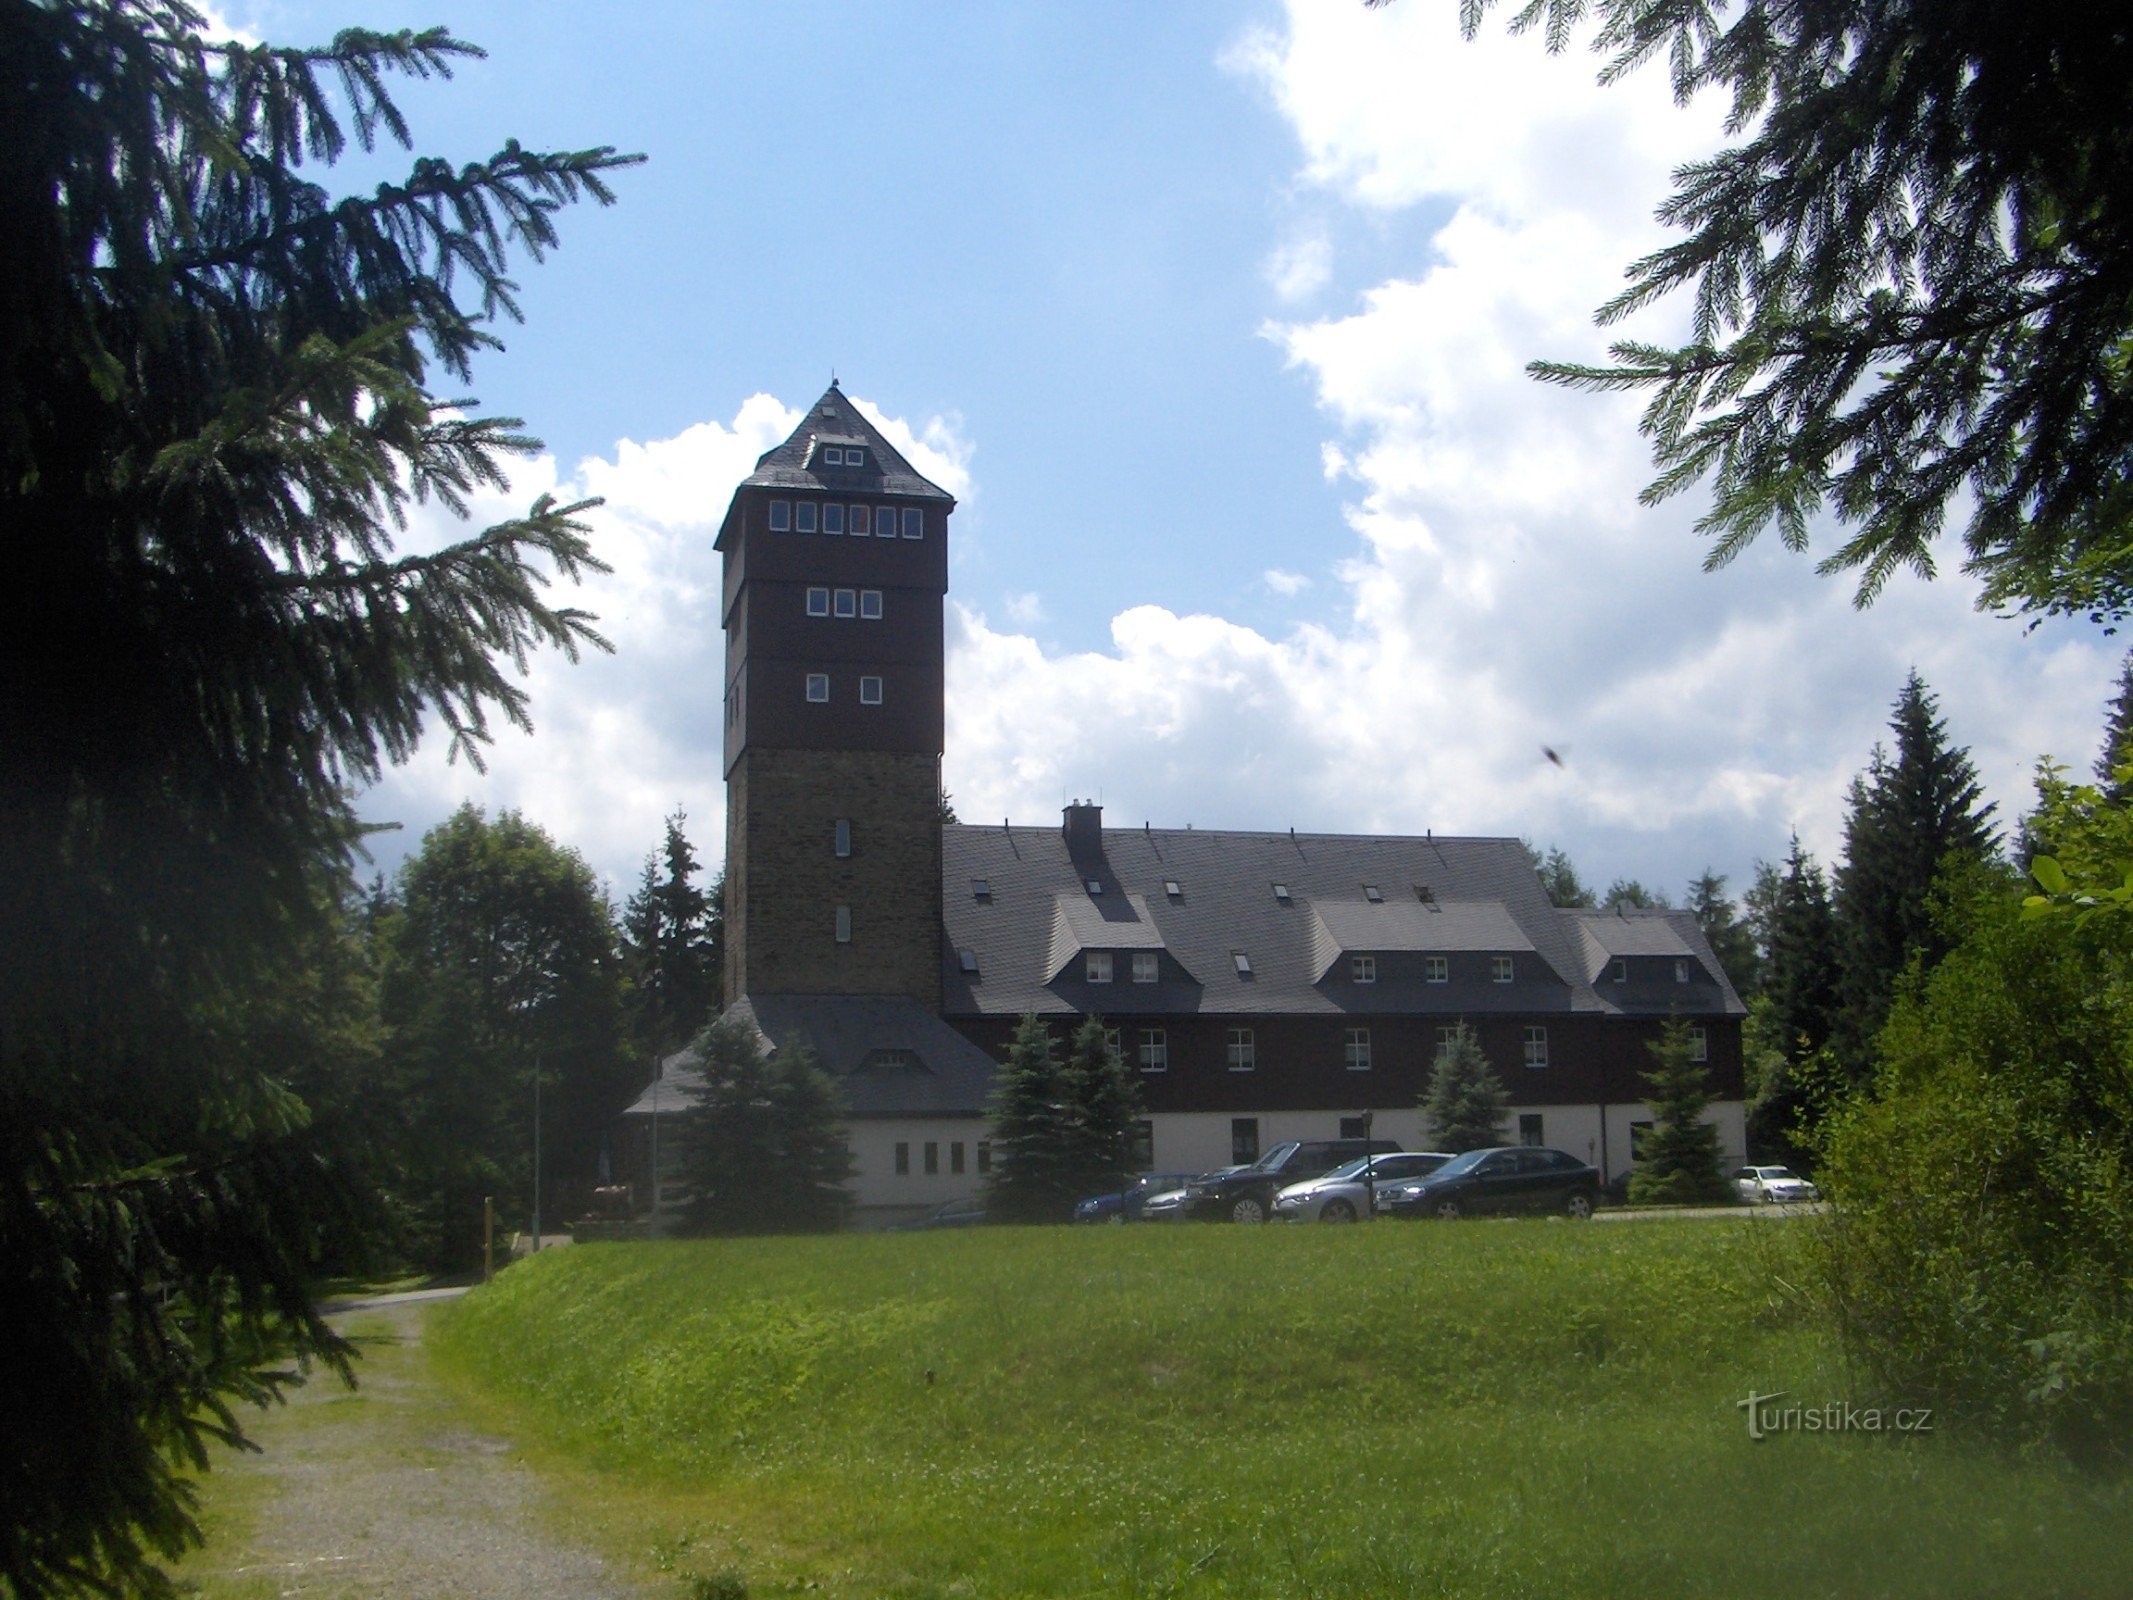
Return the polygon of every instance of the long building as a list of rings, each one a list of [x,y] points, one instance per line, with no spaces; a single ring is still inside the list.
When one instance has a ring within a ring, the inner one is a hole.
[[[1668,1017],[1684,1018],[1708,1067],[1726,1159],[1744,1160],[1740,1001],[1689,912],[1554,908],[1519,839],[1106,828],[1097,805],[1069,804],[1057,826],[973,825],[941,821],[949,494],[917,474],[834,385],[736,491],[722,526],[727,809],[726,1000],[774,1044],[801,1036],[845,1089],[861,1216],[881,1221],[976,1191],[989,1167],[986,1110],[993,1069],[1019,1017],[1035,1011],[1066,1033],[1088,1014],[1102,1017],[1141,1079],[1148,1112],[1140,1154],[1153,1170],[1213,1169],[1293,1138],[1372,1133],[1427,1148],[1419,1105],[1438,1046],[1459,1025],[1471,1026],[1515,1101],[1505,1137],[1565,1149],[1615,1176],[1634,1161],[1649,1047]],[[681,1109],[696,1081],[687,1053],[671,1059],[625,1120],[641,1171],[654,1120]]]

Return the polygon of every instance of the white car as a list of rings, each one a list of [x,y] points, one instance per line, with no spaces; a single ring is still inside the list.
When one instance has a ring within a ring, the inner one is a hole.
[[[1742,1200],[1752,1203],[1796,1204],[1816,1202],[1820,1199],[1819,1190],[1810,1182],[1795,1175],[1786,1166],[1744,1166],[1731,1174],[1734,1185]]]
[[[1447,1154],[1430,1152],[1399,1152],[1352,1160],[1319,1177],[1281,1189],[1272,1204],[1273,1220],[1335,1222],[1354,1222],[1371,1206],[1371,1187],[1365,1173],[1366,1159],[1372,1169],[1371,1176],[1377,1186],[1420,1178],[1436,1170],[1452,1158]]]

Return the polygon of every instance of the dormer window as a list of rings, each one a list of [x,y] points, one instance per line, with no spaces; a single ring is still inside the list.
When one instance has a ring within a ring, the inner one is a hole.
[[[848,467],[860,467],[865,465],[866,453],[863,447],[847,446],[844,453],[844,464]]]
[[[837,446],[825,446],[822,453],[823,464],[835,466],[844,464],[844,453],[842,448]]]
[[[1687,960],[1677,958],[1674,963],[1674,981],[1678,984],[1687,984],[1690,980],[1691,963]]]
[[[1282,905],[1291,905],[1291,896],[1289,888],[1284,882],[1274,882],[1272,886],[1273,897]]]
[[[1351,957],[1351,980],[1357,984],[1375,984],[1377,977],[1377,964],[1374,955],[1356,955]]]
[[[1613,983],[1626,983],[1628,976],[1627,962],[1625,958],[1615,958],[1611,964],[1610,978]]]
[[[1382,903],[1383,897],[1380,887],[1375,884],[1364,884],[1363,891],[1366,899],[1369,903],[1376,904]]]
[[[1513,958],[1506,955],[1492,957],[1492,981],[1498,984],[1509,984],[1513,982],[1514,974]]]
[[[1113,958],[1110,952],[1092,951],[1085,954],[1085,980],[1092,984],[1109,984],[1113,979]]]
[[[1448,957],[1440,955],[1428,955],[1424,961],[1426,982],[1434,984],[1448,983]]]
[[[1135,952],[1132,959],[1132,981],[1137,984],[1152,984],[1158,981],[1159,964],[1157,955],[1151,952]]]

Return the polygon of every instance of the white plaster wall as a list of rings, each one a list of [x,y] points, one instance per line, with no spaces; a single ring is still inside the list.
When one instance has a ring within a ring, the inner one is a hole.
[[[847,1144],[856,1160],[852,1191],[859,1207],[930,1208],[948,1200],[978,1194],[984,1183],[977,1164],[977,1144],[990,1138],[989,1124],[980,1118],[870,1119],[847,1125]],[[909,1145],[910,1173],[901,1176],[895,1172],[894,1154],[897,1143]],[[938,1146],[938,1173],[925,1173],[924,1150],[929,1142]],[[964,1171],[953,1172],[954,1148],[961,1145]]]

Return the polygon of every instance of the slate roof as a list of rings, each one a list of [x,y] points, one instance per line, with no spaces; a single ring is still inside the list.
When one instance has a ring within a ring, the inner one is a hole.
[[[952,1017],[1100,1012],[1106,1015],[1438,1013],[1742,1014],[1744,1010],[1688,912],[1568,913],[1551,906],[1520,840],[1503,838],[1270,834],[1201,830],[1103,829],[1101,858],[1071,854],[1059,827],[952,824],[943,829],[944,1013]],[[1687,954],[1697,962],[1692,983],[1665,984],[1595,985],[1592,939],[1643,941],[1653,954]],[[1089,985],[1067,942],[1079,939],[1082,948],[1157,949],[1163,954],[1156,984],[1132,984],[1121,964],[1111,984]],[[1339,957],[1349,952],[1377,954],[1377,982],[1353,985]],[[1429,953],[1457,955],[1449,982],[1425,981]],[[1516,981],[1497,985],[1482,956],[1511,955]],[[1250,974],[1237,971],[1235,952],[1249,955]],[[1588,935],[1585,927],[1603,915],[1613,923]],[[977,972],[963,971],[962,951],[974,954]],[[972,880],[986,880],[989,894],[973,895]],[[1103,884],[1102,895],[1086,894],[1090,877]]]
[[[995,1064],[988,1055],[914,1000],[900,997],[779,995],[743,998],[725,1013],[751,1025],[775,1047],[794,1037],[803,1037],[822,1067],[836,1079],[854,1118],[981,1115],[987,1103]],[[649,1086],[624,1115],[673,1114],[690,1108],[703,1082],[698,1056],[686,1049],[664,1059],[661,1077]]]
[[[786,441],[762,456],[743,486],[840,493],[867,492],[955,504],[952,496],[916,472],[833,382]],[[816,444],[858,444],[866,447],[866,465],[856,468],[809,463],[812,446]]]

